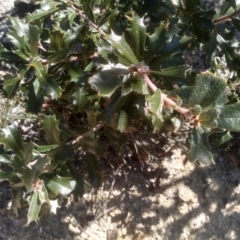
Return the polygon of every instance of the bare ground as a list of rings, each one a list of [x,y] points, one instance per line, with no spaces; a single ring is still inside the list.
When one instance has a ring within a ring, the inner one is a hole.
[[[45,214],[38,223],[32,223],[26,227],[26,209],[22,211],[17,218],[10,209],[11,205],[10,189],[5,181],[0,183],[0,239],[9,240],[22,239],[27,240],[34,239],[51,240],[55,239],[70,240],[93,240],[98,239],[103,240],[130,239],[134,240],[147,239],[154,239],[158,240],[167,239],[205,240],[210,239],[214,240],[229,239],[240,239],[240,172],[236,165],[236,161],[228,161],[226,156],[219,153],[215,153],[216,165],[202,166],[188,162],[185,156],[178,148],[159,159],[139,162],[139,161],[124,164],[116,170],[107,174],[103,187],[98,191],[92,191],[85,195],[79,202],[75,202],[71,198],[58,200],[61,206],[55,209],[55,213]],[[230,153],[230,158],[238,159],[238,152],[236,148],[234,154]]]

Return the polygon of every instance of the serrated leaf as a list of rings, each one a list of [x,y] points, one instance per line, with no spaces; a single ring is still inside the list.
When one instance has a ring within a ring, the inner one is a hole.
[[[9,127],[2,129],[2,133],[0,137],[0,142],[5,145],[5,146],[8,150],[9,148],[13,150],[15,154],[16,154],[22,158],[23,160],[24,158],[24,148],[23,143],[20,132],[15,128]]]
[[[216,39],[224,53],[226,58],[227,65],[230,69],[231,70],[238,70],[239,72],[240,66],[240,54],[232,47],[230,42],[226,41],[222,36],[218,34]]]
[[[229,131],[228,131],[223,134],[225,135],[222,135],[218,142],[218,146],[223,147],[226,145],[227,145],[228,142],[232,139],[233,139],[233,138],[230,133]]]
[[[54,1],[44,0],[45,1],[41,1],[41,9],[37,9],[34,13],[30,14],[28,14],[27,19],[29,22],[38,20],[42,18],[45,18],[51,14],[59,10],[59,9],[58,5],[61,4]]]
[[[85,108],[85,112],[87,115],[88,125],[93,128],[96,126],[96,113],[92,108],[88,106],[88,107]]]
[[[38,52],[38,50],[39,38],[41,33],[40,29],[36,26],[31,26],[30,24],[29,29],[29,39],[30,51],[32,55],[33,58]]]
[[[90,153],[86,153],[84,156],[84,160],[86,164],[87,168],[88,175],[91,181],[91,184],[95,187],[100,187],[101,184],[103,180],[103,177],[102,172],[99,166],[99,163],[96,156],[95,155]]]
[[[236,104],[225,105],[221,108],[220,109],[221,112],[219,118],[217,119],[218,121],[218,127],[224,129],[231,131],[240,131],[240,103],[234,103]]]
[[[159,26],[155,28],[155,30],[153,34],[148,36],[149,42],[147,51],[144,58],[145,63],[148,64],[163,47],[165,42],[167,41],[166,33],[166,29],[167,23],[163,23],[161,22]]]
[[[50,46],[49,46],[51,50],[56,51],[57,51],[64,48],[65,42],[64,33],[58,29],[56,29],[54,30],[49,33],[50,41]]]
[[[3,89],[4,89],[9,99],[12,99],[15,95],[19,87],[20,83],[20,82],[26,73],[27,71],[27,69],[23,69],[19,72],[18,76],[13,76],[8,74],[4,76],[4,85]]]
[[[85,95],[85,92],[83,88],[76,88],[76,89],[72,96],[72,101],[74,108],[76,112],[79,112],[83,110],[85,103],[86,105],[87,99]]]
[[[11,25],[11,29],[12,30],[8,31],[8,37],[14,45],[26,55],[29,55],[30,46],[28,41],[29,33],[29,27],[25,20],[21,19],[17,17],[10,17]]]
[[[204,72],[199,74],[196,78],[195,86],[193,88],[189,101],[189,106],[193,106],[197,104],[204,108],[209,106],[212,105],[225,90],[227,85],[225,80],[209,72]]]
[[[39,145],[35,144],[35,146],[38,152],[42,153],[47,152],[58,147],[59,145],[58,144],[48,145]]]
[[[39,215],[39,213],[41,209],[41,204],[38,198],[38,192],[33,192],[32,197],[31,195],[30,206],[29,204],[27,219],[28,217],[27,224],[28,226],[29,224],[30,223],[34,221],[37,222]]]
[[[98,26],[102,26],[104,23],[108,21],[112,18],[118,13],[117,9],[109,9],[105,12],[104,12],[102,16],[100,16],[100,18],[98,20]]]
[[[0,181],[5,180],[7,180],[11,182],[11,179],[16,176],[16,172],[12,171],[10,171],[6,172],[0,171]]]
[[[103,142],[96,139],[84,138],[86,139],[81,139],[80,142],[83,151],[91,153],[96,155],[97,156],[105,156],[103,155],[107,152],[107,148],[106,143]]]
[[[190,141],[190,148],[187,155],[190,161],[192,162],[199,161],[204,164],[209,164],[214,163],[213,155],[212,154],[209,145],[208,139],[208,135],[205,133],[199,133],[198,128],[197,130],[195,127],[190,135],[189,143]]]
[[[33,182],[35,178],[35,172],[31,169],[27,167],[23,170],[21,178],[26,189],[28,193],[29,192],[33,189],[32,188]]]
[[[50,158],[54,159],[54,162],[59,163],[59,162],[68,160],[73,158],[74,152],[73,146],[65,144],[63,144],[55,148],[52,149],[47,153],[49,157]]]
[[[85,191],[84,183],[84,179],[82,174],[79,173],[76,169],[72,167],[71,163],[68,162],[67,165],[71,174],[71,175],[76,182],[76,185],[73,191],[74,196],[77,197],[82,197]]]
[[[49,64],[55,63],[59,63],[60,62],[64,59],[67,59],[67,57],[69,54],[69,49],[67,48],[63,48],[65,49],[61,49],[55,52],[48,57],[47,60]]]
[[[0,163],[7,164],[9,164],[11,162],[11,158],[6,154],[1,154],[0,157]]]
[[[148,88],[147,84],[138,74],[134,74],[131,78],[130,76],[128,83],[124,84],[124,85],[121,90],[121,95],[124,96],[128,95],[129,93],[134,92],[144,95],[147,95],[148,93]]]
[[[62,90],[59,85],[59,84],[54,81],[52,76],[49,75],[47,71],[47,68],[41,64],[41,63],[35,60],[30,64],[35,68],[35,73],[39,82],[41,87],[45,90],[47,94],[49,94],[52,98],[53,99],[60,97]]]
[[[45,184],[47,188],[51,190],[55,195],[61,195],[66,196],[71,193],[74,189],[76,185],[76,181],[72,180],[72,178],[68,177],[62,177],[58,175],[55,176],[51,178],[47,178],[45,175],[44,178]]]
[[[112,69],[106,70],[96,74],[89,78],[89,83],[93,89],[97,91],[100,96],[110,97],[116,90],[121,85],[122,81],[122,77],[123,75],[128,73],[129,72],[127,69],[123,69],[116,68]]]
[[[57,120],[55,115],[51,116],[44,116],[43,119],[43,128],[46,133],[47,138],[52,142],[50,143],[58,144],[59,146],[61,142],[60,137],[60,131],[58,127],[59,121]]]
[[[151,96],[146,98],[147,102],[148,102],[149,110],[150,112],[154,114],[160,119],[162,119],[162,111],[163,101],[161,96],[161,92],[158,88],[157,91],[152,94]]]
[[[44,101],[45,90],[40,86],[39,82],[34,80],[33,82],[28,85],[28,90],[27,95],[28,97],[26,101],[27,103],[26,112],[37,114],[41,112],[42,108],[42,105]]]
[[[36,160],[36,162],[32,167],[32,171],[34,171],[35,175],[35,177],[37,177],[41,175],[42,173],[47,172],[50,170],[48,169],[50,168],[46,168],[46,163],[47,165],[50,161],[52,159],[47,156],[49,155],[43,155],[42,157],[40,154]],[[49,167],[49,165],[47,166]]]
[[[154,69],[150,72],[153,73],[153,74],[161,77],[165,80],[164,81],[173,81],[177,82],[180,81],[187,82],[186,76],[186,72],[189,68],[189,66],[188,65],[184,65],[182,66],[171,67],[161,70],[163,71],[154,71]]]
[[[236,0],[226,0],[228,3],[229,1],[229,3],[233,8],[235,11],[237,7],[236,3]]]
[[[39,202],[40,200],[41,204],[45,203],[45,202],[50,204],[48,193],[48,192],[44,184],[43,184],[41,189],[42,190],[38,191]]]
[[[189,45],[192,41],[192,38],[187,36],[179,37],[174,35],[171,41],[172,42],[165,42],[165,44],[164,46],[158,54],[149,64],[150,68],[153,69],[158,69],[160,64],[170,57],[179,53],[182,53]]]
[[[126,37],[127,41],[136,57],[140,62],[143,58],[145,47],[145,43],[147,35],[146,34],[146,27],[144,23],[144,18],[139,18],[139,16],[133,13],[132,12],[132,16],[129,19],[131,28],[126,30]]]
[[[124,132],[126,130],[128,122],[128,116],[126,112],[122,110],[121,110],[119,114],[118,120],[117,129],[118,130],[121,132]]]
[[[134,53],[128,44],[125,39],[124,34],[121,36],[116,35],[112,30],[110,34],[105,35],[106,40],[109,42],[114,49],[114,51],[113,53],[118,57],[119,63],[129,66],[132,64],[136,64],[139,62]]]

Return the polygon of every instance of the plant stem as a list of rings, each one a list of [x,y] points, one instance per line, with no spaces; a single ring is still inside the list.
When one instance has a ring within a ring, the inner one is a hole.
[[[79,136],[70,143],[74,144],[76,143],[81,139],[87,137],[93,133],[94,132],[95,132],[101,128],[105,125],[105,122],[102,122],[100,123],[93,128],[87,131]]]
[[[239,15],[240,13],[240,9],[238,10],[237,10],[232,13],[228,15],[223,16],[214,20],[213,19],[213,24],[216,25],[232,19],[234,17]]]
[[[168,106],[172,107],[173,108],[177,111],[183,115],[187,116],[188,114],[189,116],[189,110],[185,108],[181,107],[180,106],[176,104],[176,102],[169,98],[166,94],[162,93],[161,94],[161,95],[163,99],[165,105]],[[147,74],[146,73],[142,73],[141,75],[144,80],[152,91],[155,92],[156,92],[157,88],[149,78]]]

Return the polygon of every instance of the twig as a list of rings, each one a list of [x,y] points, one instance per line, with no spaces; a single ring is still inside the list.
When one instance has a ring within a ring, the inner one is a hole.
[[[93,133],[94,132],[95,132],[101,128],[105,125],[105,122],[102,122],[100,123],[93,128],[82,134],[75,139],[70,143],[74,144],[76,143],[81,139],[87,137]]]
[[[95,24],[84,14],[84,12],[79,10],[72,5],[70,6],[84,19],[88,22],[89,26],[90,26],[95,29],[100,33],[102,33],[100,34],[104,36],[107,34],[104,32]]]
[[[176,102],[169,98],[166,94],[162,93],[161,94],[161,95],[164,101],[165,105],[169,106],[173,108],[177,111],[183,115],[187,116],[189,113],[189,109],[184,108],[179,106],[179,105],[176,104]],[[155,92],[156,92],[157,88],[149,78],[147,74],[146,73],[142,73],[141,75],[144,80],[152,91]]]
[[[213,24],[216,25],[232,19],[234,17],[240,14],[240,9],[238,10],[237,10],[232,13],[228,15],[226,15],[222,17],[218,18],[214,20],[213,19]]]

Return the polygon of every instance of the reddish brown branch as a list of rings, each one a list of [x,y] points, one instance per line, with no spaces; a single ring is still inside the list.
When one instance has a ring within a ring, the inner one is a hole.
[[[181,107],[180,106],[176,104],[176,102],[169,98],[166,94],[162,93],[161,94],[161,95],[163,99],[165,105],[168,106],[172,107],[173,109],[186,116],[189,115],[189,110],[185,108]],[[146,73],[142,73],[141,76],[142,76],[144,80],[152,91],[155,92],[156,92],[157,88],[149,78],[147,74]]]
[[[234,17],[238,16],[240,13],[240,9],[238,10],[237,10],[230,14],[225,16],[223,16],[214,20],[213,19],[213,24],[216,25],[232,19]]]

